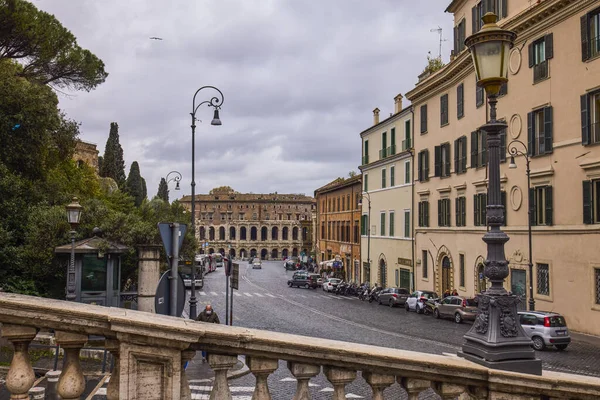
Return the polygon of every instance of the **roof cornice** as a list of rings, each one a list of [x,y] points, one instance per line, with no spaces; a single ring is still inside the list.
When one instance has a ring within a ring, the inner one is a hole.
[[[396,120],[406,116],[408,114],[409,114],[412,108],[412,105],[409,105],[399,112],[391,116],[377,124],[370,127],[360,133],[361,138],[370,133],[371,133],[376,130],[381,128],[384,125],[395,121]]]
[[[315,190],[315,198],[319,194],[321,194],[341,189],[350,186],[358,184],[360,185],[362,180],[362,175],[358,174],[353,177],[347,178],[343,181],[337,184],[333,184],[334,181],[322,187]]]

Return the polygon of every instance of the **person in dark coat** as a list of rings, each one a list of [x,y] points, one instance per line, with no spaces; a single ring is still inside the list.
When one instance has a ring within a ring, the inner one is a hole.
[[[196,319],[196,321],[212,323],[220,324],[220,321],[217,315],[213,310],[211,305],[210,304],[205,307],[204,311],[201,312]]]

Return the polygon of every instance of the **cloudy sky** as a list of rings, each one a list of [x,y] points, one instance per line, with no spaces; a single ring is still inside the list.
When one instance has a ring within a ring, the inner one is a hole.
[[[72,118],[81,122],[81,139],[97,144],[103,155],[111,121],[118,121],[121,144],[124,149],[127,174],[132,161],[138,161],[147,183],[149,197],[155,196],[160,179],[173,169],[183,174],[181,189],[177,196],[190,193],[191,171],[191,113],[193,93],[202,86],[213,85],[221,89],[225,97],[221,113],[222,127],[211,126],[212,110],[200,108],[196,117],[201,120],[196,129],[196,191],[203,194],[215,186],[228,185],[241,192],[313,193],[315,189],[336,178],[358,170],[361,155],[360,132],[372,125],[372,110],[379,106],[383,118],[393,111],[393,96],[412,89],[425,65],[428,52],[438,55],[439,37],[431,28],[443,27],[442,55],[446,62],[452,45],[452,17],[443,12],[450,0],[172,0],[34,0],[36,7],[53,14],[77,37],[80,45],[90,50],[103,60],[109,75],[105,83],[90,93],[80,92],[60,96],[61,107]],[[206,100],[214,95],[207,89],[199,93],[198,100]],[[160,36],[163,41],[149,40]]]

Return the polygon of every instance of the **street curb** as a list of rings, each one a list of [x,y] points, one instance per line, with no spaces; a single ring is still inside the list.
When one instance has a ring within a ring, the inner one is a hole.
[[[245,357],[241,356],[238,356],[238,361],[242,362],[243,366],[241,369],[233,371],[228,372],[227,377],[228,380],[236,379],[246,375],[250,373],[250,371],[248,367],[245,362]]]

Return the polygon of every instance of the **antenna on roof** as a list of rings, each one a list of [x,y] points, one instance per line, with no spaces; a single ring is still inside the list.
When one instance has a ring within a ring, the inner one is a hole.
[[[439,35],[439,51],[438,58],[442,59],[441,58],[442,46],[442,42],[448,41],[446,40],[448,39],[443,39],[443,30],[439,25],[438,28],[430,29],[430,32],[437,32]]]

